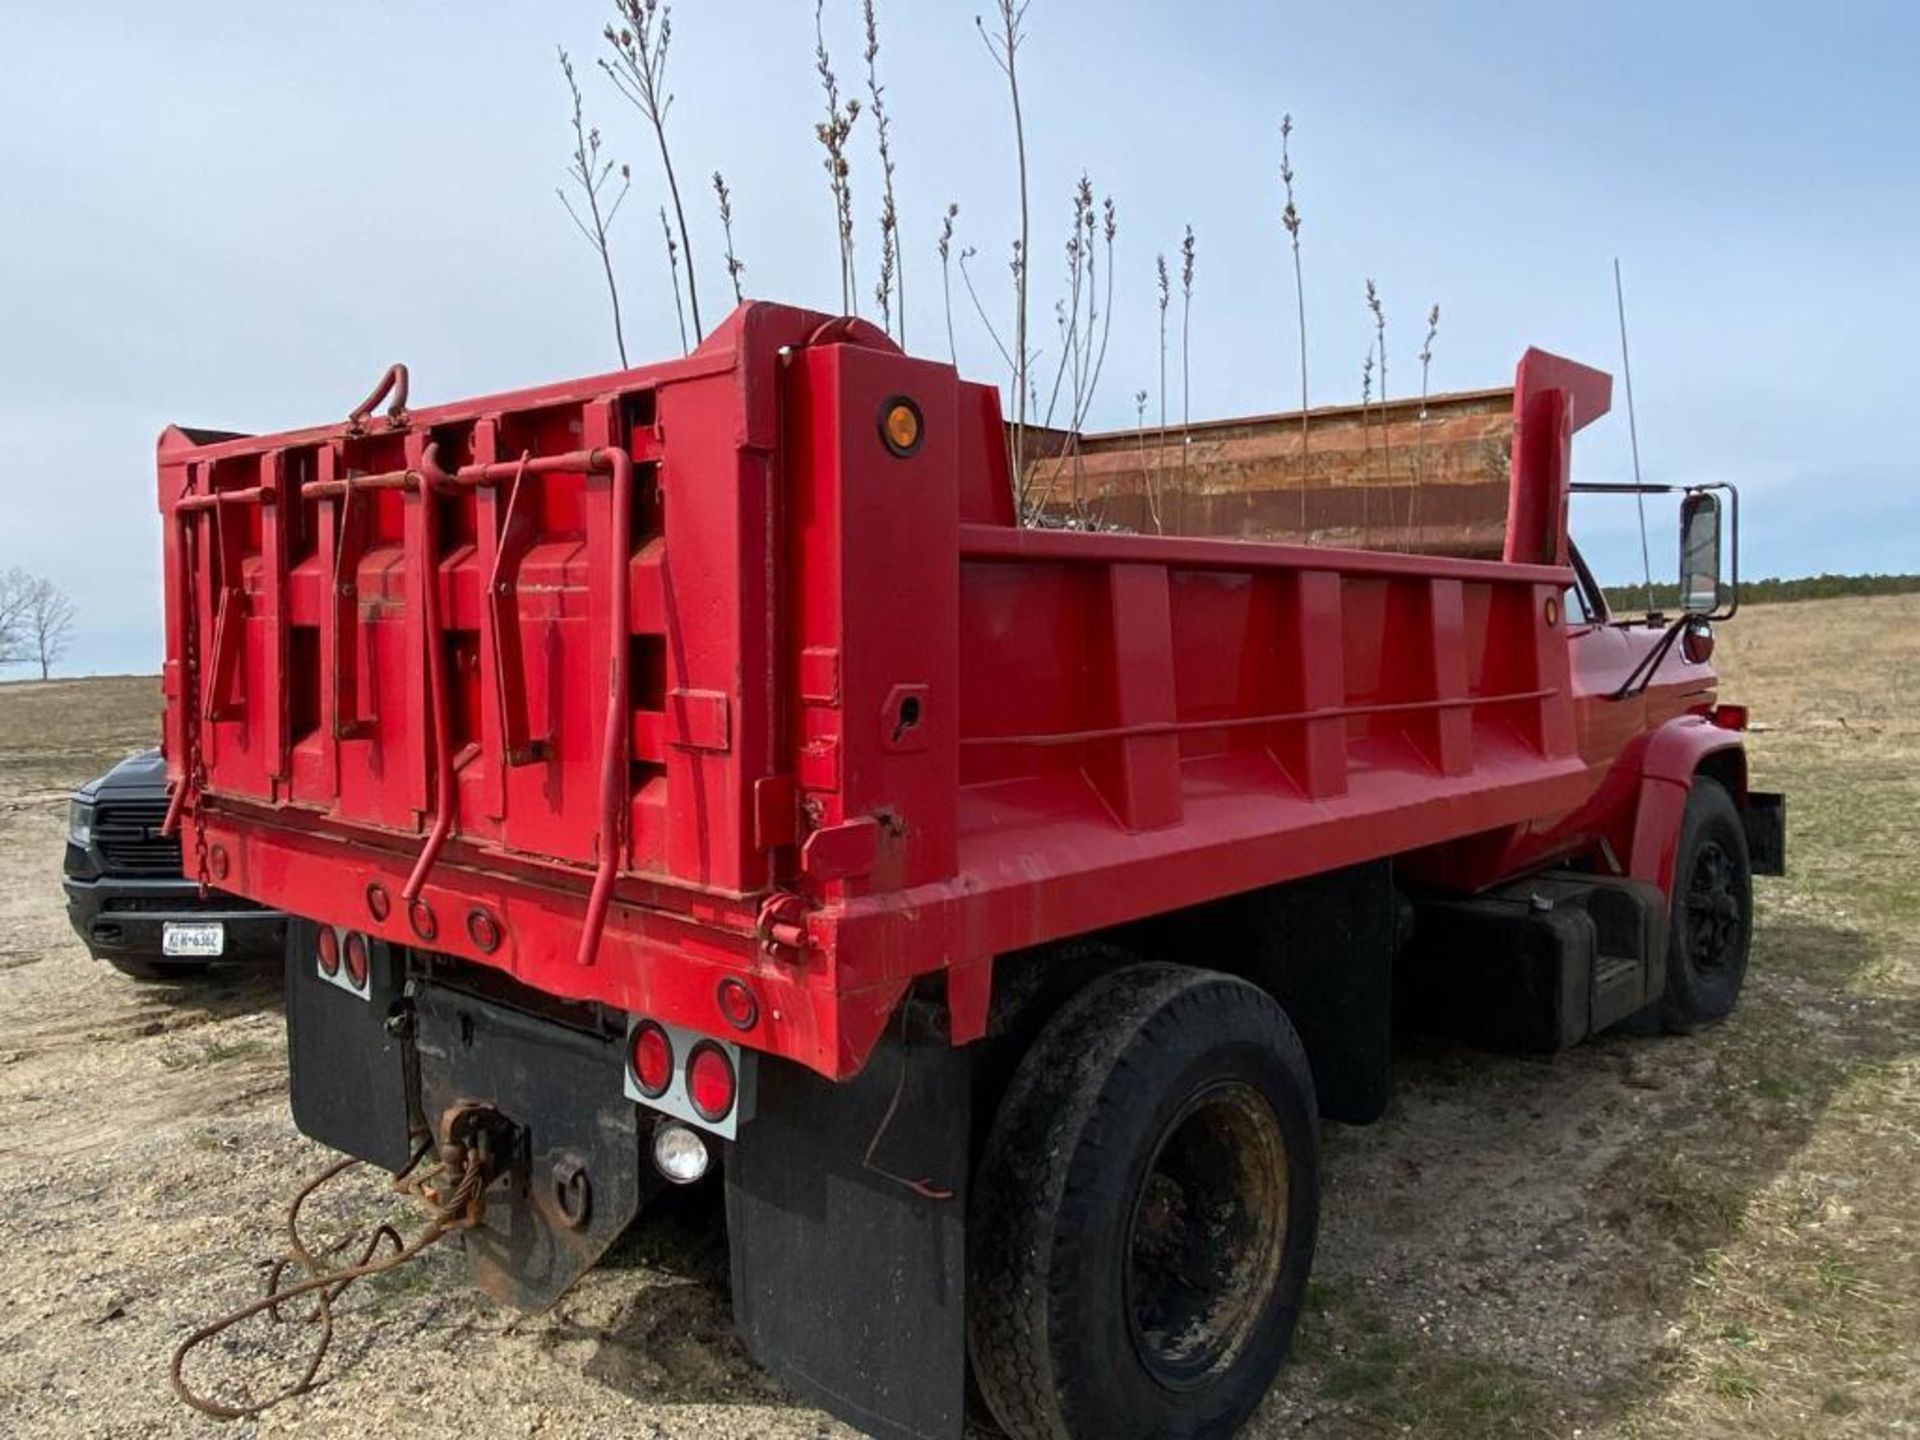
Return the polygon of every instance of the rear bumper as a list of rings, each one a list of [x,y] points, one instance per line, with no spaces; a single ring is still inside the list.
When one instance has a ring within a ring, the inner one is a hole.
[[[284,944],[287,918],[279,912],[257,908],[216,891],[202,898],[195,883],[181,879],[118,879],[110,876],[90,879],[63,876],[69,921],[92,953],[155,961],[167,960],[162,951],[162,930],[167,921],[220,922],[227,933],[222,960],[248,962],[278,961]]]

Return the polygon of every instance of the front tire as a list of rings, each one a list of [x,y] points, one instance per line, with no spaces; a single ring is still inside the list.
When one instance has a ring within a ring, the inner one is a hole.
[[[1237,978],[1175,966],[1137,965],[1097,979],[1066,1004],[1025,1055],[995,1117],[975,1183],[969,1241],[969,1352],[983,1398],[1013,1440],[1226,1437],[1239,1427],[1264,1397],[1289,1345],[1301,1309],[1316,1232],[1319,1188],[1317,1106],[1305,1054],[1286,1016],[1266,993]]]
[[[1668,1033],[1687,1034],[1727,1018],[1737,1002],[1749,961],[1753,924],[1752,873],[1744,826],[1734,800],[1720,783],[1704,775],[1695,777],[1683,817],[1671,892],[1666,989],[1660,1017]]]

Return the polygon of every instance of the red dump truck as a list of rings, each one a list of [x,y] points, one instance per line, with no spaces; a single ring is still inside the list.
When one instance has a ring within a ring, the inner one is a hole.
[[[1729,1013],[1751,943],[1751,876],[1783,865],[1783,800],[1750,787],[1741,709],[1717,700],[1710,627],[1738,604],[1719,562],[1734,503],[1715,487],[1681,495],[1684,614],[1617,622],[1567,537],[1573,435],[1608,410],[1607,376],[1536,350],[1520,361],[1504,456],[1506,515],[1489,558],[1020,525],[996,390],[902,353],[866,323],[748,303],[685,359],[509,394],[409,411],[401,370],[343,423],[263,437],[169,428],[157,447],[166,550],[166,748],[190,873],[291,916],[285,992],[295,1121],[324,1144],[397,1171],[426,1146],[484,1163],[484,1221],[462,1237],[477,1284],[512,1304],[544,1306],[589,1269],[660,1186],[723,1171],[735,1320],[754,1356],[801,1395],[879,1436],[955,1436],[977,1402],[1013,1437],[1229,1435],[1269,1387],[1297,1321],[1315,1241],[1320,1117],[1363,1123],[1383,1108],[1395,1014],[1425,1016],[1478,1043],[1551,1051],[1623,1022],[1685,1031]]]

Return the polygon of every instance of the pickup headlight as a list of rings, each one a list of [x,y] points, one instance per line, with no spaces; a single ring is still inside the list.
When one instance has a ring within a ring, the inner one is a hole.
[[[69,842],[84,849],[91,843],[91,829],[94,817],[94,804],[90,801],[76,798],[69,801]]]

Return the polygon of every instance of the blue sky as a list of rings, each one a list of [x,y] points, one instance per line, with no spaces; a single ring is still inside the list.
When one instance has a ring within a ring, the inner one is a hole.
[[[1115,331],[1096,423],[1126,423],[1134,390],[1155,386],[1153,262],[1192,223],[1201,249],[1194,326],[1196,417],[1288,408],[1298,395],[1291,274],[1277,217],[1278,117],[1295,115],[1314,402],[1356,401],[1371,326],[1361,294],[1371,276],[1387,298],[1394,390],[1414,381],[1424,312],[1441,304],[1435,389],[1503,384],[1528,343],[1614,368],[1611,258],[1626,264],[1642,446],[1649,479],[1734,479],[1746,493],[1745,566],[1751,575],[1920,568],[1920,506],[1905,415],[1920,306],[1920,94],[1916,13],[1895,4],[1618,4],[1603,6],[1209,3],[1171,6],[1032,0],[1022,62],[1032,155],[1036,326],[1049,329],[1071,189],[1082,168],[1120,207]],[[0,562],[51,574],[82,608],[72,671],[152,670],[158,662],[158,560],[151,441],[168,420],[263,431],[342,414],[390,359],[406,359],[423,402],[604,368],[613,360],[598,272],[554,198],[569,148],[554,42],[573,47],[611,153],[632,162],[636,188],[614,237],[636,359],[678,346],[654,213],[663,189],[639,119],[591,67],[607,5],[575,4],[107,4],[13,6],[0,15],[0,195]],[[672,130],[711,319],[725,285],[707,175],[727,171],[749,294],[831,308],[838,297],[832,215],[811,129],[818,111],[810,0],[683,0],[675,9]],[[881,65],[895,124],[913,349],[944,351],[934,239],[949,199],[997,315],[1016,195],[1004,87],[974,33],[975,4],[883,0]],[[1582,508],[1578,529],[1608,579],[1638,575],[1631,503]],[[865,124],[854,139],[862,289],[873,281],[877,179]],[[1582,438],[1583,477],[1628,478],[1624,411]],[[848,87],[859,81],[858,0],[828,0],[829,44]],[[963,305],[958,318],[962,369],[992,378],[992,346]],[[1664,515],[1653,544],[1657,572],[1673,553]]]

